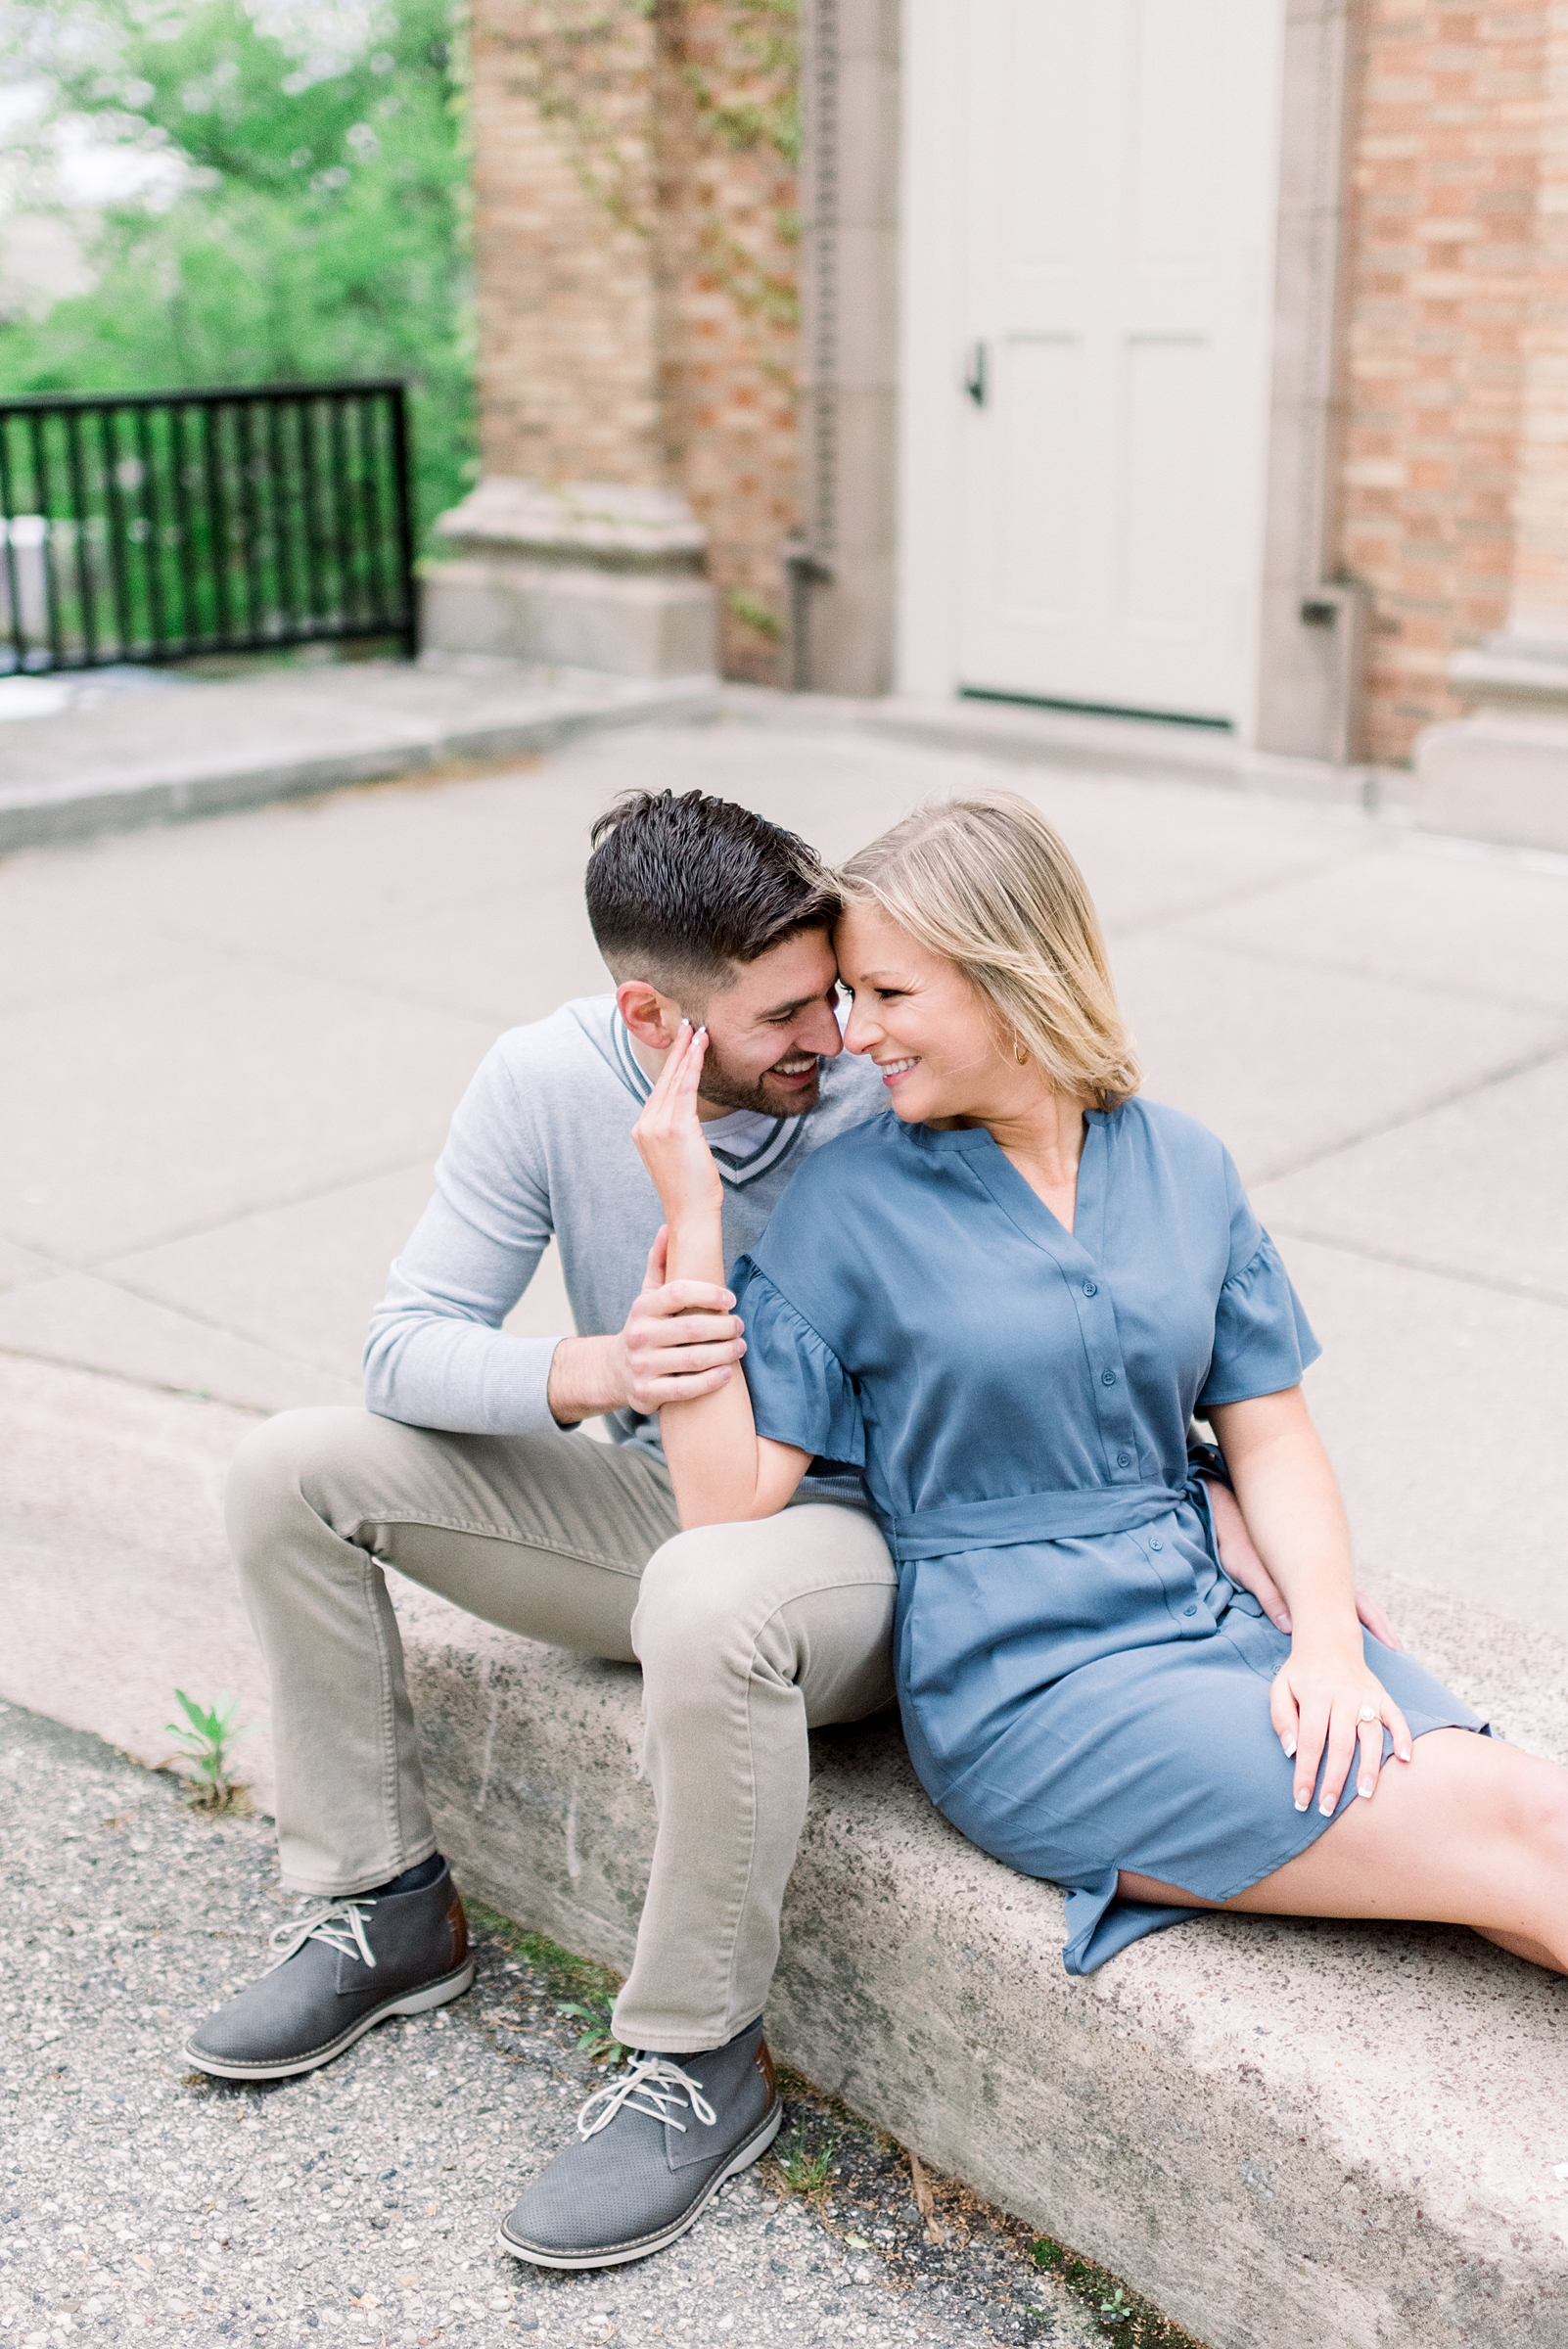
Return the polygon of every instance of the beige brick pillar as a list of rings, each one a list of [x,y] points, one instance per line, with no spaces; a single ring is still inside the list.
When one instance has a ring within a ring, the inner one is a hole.
[[[1506,636],[1520,647],[1535,646],[1558,666],[1568,662],[1568,0],[1553,0],[1549,8],[1535,217],[1536,231],[1532,316],[1525,333],[1527,375],[1518,470],[1513,588]]]
[[[1531,274],[1531,316],[1524,333],[1525,368],[1514,474],[1512,566],[1507,623],[1480,646],[1456,653],[1450,668],[1453,684],[1473,709],[1463,720],[1430,728],[1417,745],[1419,821],[1428,828],[1568,851],[1568,0],[1552,0],[1544,11],[1545,37],[1541,79]]]
[[[422,629],[426,648],[645,676],[710,672],[715,665],[714,598],[704,574],[705,536],[672,480],[663,422],[655,11],[583,0],[476,0],[471,36],[482,479],[475,492],[438,525],[454,558],[426,568]]]

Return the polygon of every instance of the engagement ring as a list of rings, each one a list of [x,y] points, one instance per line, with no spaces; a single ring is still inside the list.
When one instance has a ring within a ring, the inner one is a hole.
[[[1359,1716],[1359,1720],[1363,1723],[1371,1723],[1379,1720],[1379,1714],[1376,1708],[1364,1704],[1360,1709]]]

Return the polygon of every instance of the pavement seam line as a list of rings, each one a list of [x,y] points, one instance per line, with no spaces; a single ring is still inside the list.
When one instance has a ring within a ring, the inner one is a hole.
[[[1297,970],[1331,971],[1362,979],[1365,983],[1422,998],[1448,997],[1466,1002],[1480,1002],[1502,1008],[1508,999],[1487,996],[1472,990],[1450,989],[1409,978],[1317,961],[1314,958],[1224,939],[1201,938],[1190,941],[1209,951],[1235,959]],[[1563,1016],[1563,1004],[1553,1002],[1506,1007],[1538,1011],[1560,1020]]]
[[[1280,1181],[1327,1162],[1369,1141],[1382,1138],[1442,1110],[1477,1098],[1491,1088],[1506,1083],[1568,1055],[1568,1033],[1550,1044],[1428,1100],[1413,1105],[1390,1119],[1329,1143],[1289,1164],[1261,1170],[1248,1176],[1246,1184],[1249,1194],[1271,1182]]]
[[[1345,855],[1310,860],[1300,867],[1254,884],[1244,885],[1234,894],[1218,897],[1195,908],[1188,904],[1173,912],[1155,915],[1124,927],[1106,923],[1106,936],[1111,943],[1147,937],[1197,921],[1210,919],[1270,896],[1275,890],[1293,887],[1325,874],[1332,874],[1389,852],[1379,843],[1368,843]]]
[[[65,1268],[114,1278],[101,1269],[120,1259],[213,1235],[260,1216],[286,1212],[338,1197],[364,1184],[430,1167],[433,1185],[435,1161],[422,1155],[360,1174],[354,1174],[318,1189],[293,1194],[262,1205],[247,1205],[212,1221],[183,1227],[101,1256],[63,1264]],[[31,1247],[31,1242],[16,1241],[15,1245]]]
[[[121,1278],[99,1271],[81,1274],[135,1300],[190,1322],[197,1327],[254,1348],[289,1367],[314,1372],[351,1384],[342,1371],[306,1356],[291,1354],[272,1341],[253,1335],[241,1327],[213,1319],[186,1306],[176,1306]]]
[[[1568,1295],[1538,1289],[1441,1263],[1378,1247],[1294,1223],[1269,1221],[1269,1232],[1335,1251],[1407,1269],[1557,1310],[1568,1311]]]
[[[213,1403],[225,1409],[234,1410],[262,1421],[274,1414],[262,1406],[143,1376],[106,1369],[100,1364],[64,1357],[40,1355],[0,1341],[0,1359],[30,1362],[54,1369],[62,1369],[102,1379],[131,1389],[204,1403]]]

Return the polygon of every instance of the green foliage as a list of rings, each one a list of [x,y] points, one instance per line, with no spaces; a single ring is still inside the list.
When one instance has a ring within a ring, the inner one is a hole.
[[[232,1771],[233,1748],[239,1737],[251,1732],[235,1727],[239,1699],[221,1693],[210,1710],[196,1705],[182,1689],[175,1688],[176,1699],[186,1717],[186,1725],[167,1723],[164,1729],[180,1743],[195,1784],[194,1800],[200,1807],[220,1812],[235,1808],[240,1789]]]
[[[357,55],[314,69],[254,22],[240,0],[24,0],[23,13],[55,28],[41,45],[59,117],[86,120],[98,140],[176,156],[186,168],[173,202],[122,205],[107,213],[92,259],[99,273],[93,290],[59,302],[42,317],[0,324],[0,393],[137,390],[378,375],[403,376],[413,386],[418,500],[424,522],[464,493],[474,472],[473,364],[461,48],[448,0],[392,0]]]
[[[567,2003],[557,2005],[557,2012],[566,2017],[582,2022],[586,2026],[576,2040],[576,2050],[592,2062],[615,2068],[624,2060],[629,2051],[614,2033],[612,2017],[613,1999],[601,1997],[590,2004]]]
[[[1036,2266],[1059,2276],[1069,2292],[1097,2318],[1102,2328],[1131,2349],[1200,2349],[1200,2344],[1127,2288],[1096,2263],[1082,2257],[1051,2238],[1041,2237],[1033,2242],[1032,2251]]]
[[[831,2172],[835,2146],[831,2140],[813,2152],[808,2152],[803,2140],[798,2137],[787,2152],[775,2152],[775,2166],[789,2190],[807,2196],[821,2192],[826,2188]]]
[[[769,605],[747,589],[736,588],[729,591],[725,599],[728,609],[741,622],[770,642],[780,641],[784,631],[780,621]]]
[[[703,69],[688,59],[681,66],[682,77],[706,128],[715,140],[736,153],[767,147],[793,168],[800,161],[799,50],[798,0],[727,0],[724,21],[726,50],[748,70],[768,85],[759,97],[744,99],[722,96]]]
[[[539,1971],[556,1997],[583,2002],[607,2013],[621,1985],[621,1977],[611,1969],[569,1952],[545,1936],[529,1930],[481,1904],[469,1902],[469,1916],[476,1928],[502,1942],[524,1962]]]

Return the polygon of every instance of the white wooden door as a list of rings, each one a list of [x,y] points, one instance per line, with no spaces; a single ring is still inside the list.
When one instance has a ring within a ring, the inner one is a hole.
[[[910,119],[930,125],[950,110],[952,311],[942,348],[906,349],[911,364],[945,370],[958,416],[949,445],[957,479],[955,666],[959,685],[1101,708],[1248,723],[1261,561],[1283,0],[927,0],[913,9],[911,72],[921,73],[921,19],[946,19],[925,70],[942,72],[950,96],[927,88]]]

